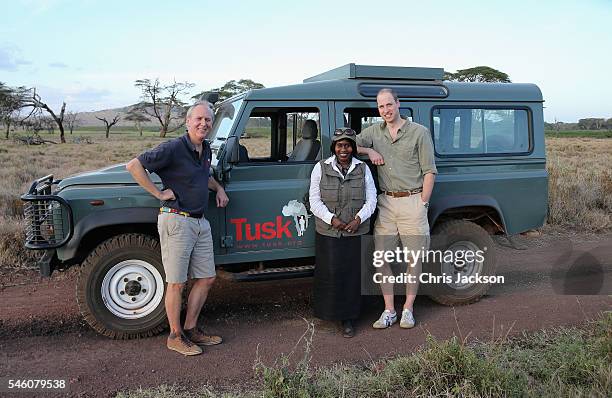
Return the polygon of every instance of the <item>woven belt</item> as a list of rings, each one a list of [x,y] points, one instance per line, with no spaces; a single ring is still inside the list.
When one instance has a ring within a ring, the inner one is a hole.
[[[385,191],[384,193],[389,196],[391,196],[395,198],[402,197],[407,197],[422,192],[422,188],[418,188],[413,190],[407,191],[393,192]]]
[[[202,218],[202,215],[196,214],[191,214],[187,212],[177,210],[177,209],[166,207],[160,207],[159,213],[168,213],[180,215],[185,217],[198,218]]]

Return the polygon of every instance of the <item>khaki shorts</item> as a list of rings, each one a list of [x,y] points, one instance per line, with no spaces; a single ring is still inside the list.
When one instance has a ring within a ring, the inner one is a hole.
[[[415,236],[429,236],[429,226],[427,216],[428,209],[423,204],[420,194],[415,194],[405,197],[400,197],[394,198],[383,193],[378,196],[377,205],[379,212],[376,222],[374,231],[376,235],[387,236],[398,235],[402,237]]]
[[[204,218],[198,219],[171,213],[159,213],[158,218],[158,230],[160,237],[162,260],[166,276],[166,283],[185,283],[188,278],[208,278],[215,277],[215,269],[212,234],[209,222]]]
[[[398,248],[405,248],[416,253],[429,250],[430,236],[427,214],[428,210],[422,202],[420,194],[416,194],[405,197],[394,198],[383,193],[378,196],[377,206],[379,211],[374,230],[376,250],[392,251]],[[417,280],[422,270],[422,264],[419,258],[414,264],[407,264],[406,272],[415,276]],[[418,283],[406,285],[406,294],[416,294]],[[382,284],[381,287],[384,294],[393,294],[393,284]],[[385,264],[380,271],[386,276],[393,275],[389,265]]]

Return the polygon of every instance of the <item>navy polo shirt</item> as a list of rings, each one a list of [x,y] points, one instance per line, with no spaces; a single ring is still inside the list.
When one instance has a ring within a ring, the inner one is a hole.
[[[161,202],[161,206],[169,207],[196,215],[205,215],[208,207],[208,196],[209,192],[208,181],[210,173],[211,151],[209,144],[205,141],[203,142],[201,158],[189,138],[188,133],[181,137],[170,140],[161,144],[157,147],[138,156],[138,159],[144,168],[160,177],[163,184],[164,189],[171,189],[175,195],[175,200]]]

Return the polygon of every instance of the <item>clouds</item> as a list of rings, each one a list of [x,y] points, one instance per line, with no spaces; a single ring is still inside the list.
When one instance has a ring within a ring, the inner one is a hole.
[[[0,45],[0,70],[15,72],[22,70],[24,66],[37,66],[31,61],[23,57],[21,50],[19,47],[13,44]],[[51,62],[47,64],[49,68],[60,69],[66,69],[70,67],[64,62]]]
[[[66,63],[58,62],[51,62],[53,63],[48,63],[49,67],[55,68],[59,68],[63,69],[68,68],[68,65],[64,64]]]
[[[47,86],[38,86],[37,91],[40,95],[43,101],[53,108],[59,108],[62,102],[66,102],[68,109],[78,111],[90,111],[94,109],[98,110],[108,108],[108,104],[115,94],[107,89],[99,89],[74,83],[74,85],[60,88]]]
[[[27,65],[31,65],[31,62],[27,60],[22,57],[19,50],[16,46],[10,45],[0,46],[0,70],[11,71],[16,71],[22,66]]]
[[[569,121],[597,113],[609,115],[612,104],[605,78],[612,69],[612,53],[607,51],[612,33],[612,8],[609,0],[542,2],[518,0],[509,8],[506,3],[479,0],[470,2],[402,2],[393,0],[377,12],[366,13],[366,0],[312,1],[292,8],[255,5],[239,0],[240,7],[228,7],[222,2],[183,1],[180,8],[171,2],[162,2],[154,7],[143,7],[143,2],[76,0],[13,0],[10,7],[4,7],[0,33],[0,80],[12,86],[54,86],[57,100],[68,99],[75,107],[104,109],[138,102],[141,93],[134,86],[135,79],[159,77],[162,82],[187,81],[195,83],[194,93],[222,85],[232,79],[249,78],[271,87],[299,83],[302,79],[350,62],[361,64],[441,67],[452,71],[479,65],[488,65],[509,74],[514,82],[533,82],[540,86],[546,98],[545,118]],[[345,21],[357,21],[353,30],[331,18],[309,18],[309,29],[295,29],[296,15],[341,15]],[[389,13],[408,17],[411,23],[390,25],[385,23]],[[203,7],[207,11],[195,19],[185,18],[185,10],[199,10]],[[120,7],[121,11],[112,13],[112,28],[99,18]],[[155,35],[156,27],[164,27],[169,34]],[[252,24],[274,18],[275,24],[260,23],[255,30]],[[393,33],[388,37],[382,37],[390,28]],[[303,62],[306,53],[309,62]]]

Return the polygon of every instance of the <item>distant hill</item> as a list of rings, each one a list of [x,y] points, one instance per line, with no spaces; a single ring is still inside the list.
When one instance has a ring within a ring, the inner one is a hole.
[[[138,103],[136,104],[130,105],[123,107],[104,110],[88,112],[78,112],[79,125],[83,127],[89,127],[96,126],[100,127],[104,126],[104,123],[95,117],[105,118],[110,121],[118,114],[122,119],[115,125],[121,127],[130,127],[134,126],[134,122],[125,119],[129,111],[133,108],[139,105]],[[142,123],[143,127],[156,127],[160,125],[157,120],[147,115],[152,121]]]

